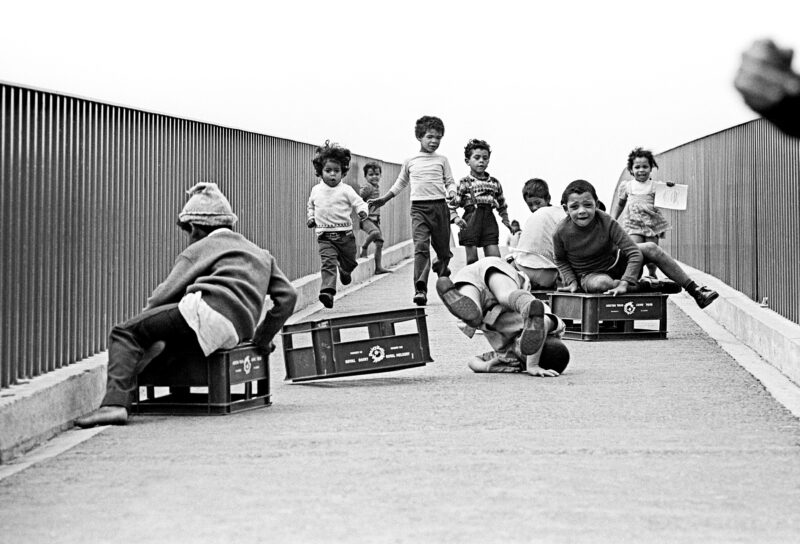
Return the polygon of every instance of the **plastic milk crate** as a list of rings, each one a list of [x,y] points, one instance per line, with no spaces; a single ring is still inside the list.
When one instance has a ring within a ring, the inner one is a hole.
[[[179,356],[162,360],[158,358],[151,362],[139,376],[133,407],[133,413],[166,414],[226,414],[270,405],[269,361],[261,356],[251,343],[243,343],[232,349],[216,351],[207,357],[183,358]],[[158,395],[163,388],[169,388],[168,393]],[[141,388],[145,388],[146,394],[142,399]],[[204,391],[198,392],[201,387]]]
[[[371,314],[338,316],[315,321],[285,325],[282,332],[284,358],[287,372],[286,379],[294,382],[390,371],[421,366],[433,361],[431,357],[424,308],[412,308]]]
[[[665,339],[667,335],[667,295],[659,293],[626,294],[615,296],[600,294],[572,293],[556,293],[551,294],[551,311],[568,324],[563,338],[588,341],[595,340],[624,339]],[[642,321],[647,321],[654,325],[650,328],[644,328]]]

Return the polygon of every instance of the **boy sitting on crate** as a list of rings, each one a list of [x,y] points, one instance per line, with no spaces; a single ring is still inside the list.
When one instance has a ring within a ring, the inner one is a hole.
[[[126,423],[137,381],[136,377],[160,351],[166,349],[187,358],[204,357],[219,349],[231,349],[243,341],[252,340],[266,359],[273,347],[271,341],[293,311],[297,295],[295,289],[277,266],[271,254],[230,229],[238,219],[215,183],[199,183],[188,191],[190,198],[179,215],[178,225],[189,235],[189,245],[177,258],[169,275],[154,291],[142,313],[112,329],[108,351],[107,391],[99,409],[76,420],[75,424],[80,427],[110,424],[121,425]],[[267,294],[274,304],[257,328]]]
[[[533,376],[554,377],[563,372],[569,361],[569,351],[560,338],[564,330],[564,323],[550,311],[547,305],[533,296],[529,290],[530,283],[527,277],[512,265],[499,257],[487,257],[462,268],[452,277],[439,277],[436,285],[439,296],[446,308],[463,322],[462,331],[471,338],[477,328],[481,330],[494,351],[479,356],[469,362],[470,369],[478,373],[526,372]]]

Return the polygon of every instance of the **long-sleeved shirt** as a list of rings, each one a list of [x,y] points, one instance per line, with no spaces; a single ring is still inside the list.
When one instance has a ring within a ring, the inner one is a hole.
[[[307,219],[314,219],[316,223],[316,233],[343,231],[353,230],[351,215],[353,208],[359,213],[368,213],[368,206],[350,185],[341,182],[332,188],[321,180],[312,188],[307,205]]]
[[[558,226],[553,236],[553,241],[555,262],[566,286],[577,281],[583,276],[590,273],[601,273],[610,269],[615,264],[618,249],[627,256],[627,267],[621,279],[631,284],[636,283],[643,264],[643,256],[637,246],[617,222],[604,212],[596,210],[594,220],[585,227],[579,227],[567,216]]]
[[[177,258],[171,271],[166,278],[155,290],[147,302],[147,309],[171,303],[198,309],[200,318],[205,311],[200,302],[229,321],[235,330],[239,340],[252,339],[262,313],[265,299],[269,293],[274,307],[266,314],[271,320],[278,316],[289,316],[293,309],[296,296],[294,289],[277,266],[273,256],[267,251],[255,245],[240,234],[227,229],[219,229],[202,239],[189,245]],[[202,348],[214,350],[213,342],[230,337],[223,331],[215,330],[204,337],[209,341]],[[209,325],[200,319],[193,329],[201,340],[202,328]],[[195,294],[200,293],[199,300]]]
[[[503,220],[508,223],[508,216],[507,205],[500,182],[495,177],[489,176],[487,180],[479,180],[470,175],[460,179],[457,185],[456,198],[452,204],[453,208],[472,206],[481,204],[485,205],[489,205],[496,209]]]
[[[389,190],[396,197],[405,187],[410,186],[410,201],[425,201],[445,199],[448,193],[455,193],[456,186],[449,163],[446,157],[433,153],[429,153],[420,151],[403,163],[397,179]]]

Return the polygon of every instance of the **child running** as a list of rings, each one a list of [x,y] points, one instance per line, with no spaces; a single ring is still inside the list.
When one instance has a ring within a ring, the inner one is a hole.
[[[156,365],[167,359],[166,353],[188,357],[204,357],[219,349],[230,349],[243,341],[252,339],[265,359],[274,347],[272,341],[294,309],[297,296],[295,289],[278,267],[270,253],[260,248],[232,229],[237,219],[225,197],[214,183],[199,183],[187,192],[191,195],[178,217],[178,225],[188,235],[189,245],[177,258],[168,276],[152,293],[143,312],[127,321],[114,327],[110,334],[106,393],[99,409],[76,420],[75,424],[80,427],[111,424],[124,425],[127,421],[138,376],[148,363]],[[271,298],[272,306],[258,326],[267,295]]]
[[[368,206],[350,185],[340,182],[349,170],[351,158],[350,151],[326,140],[324,147],[318,147],[312,162],[320,182],[312,188],[307,205],[307,227],[316,229],[321,266],[321,284],[319,300],[327,308],[333,308],[336,291],[336,275],[338,266],[339,277],[343,285],[351,284],[351,273],[357,266],[356,256],[357,252],[355,239],[352,229],[351,213],[354,208],[362,221],[368,217]]]
[[[569,362],[569,351],[560,339],[564,329],[564,323],[549,311],[547,305],[530,294],[527,278],[503,259],[490,256],[464,267],[455,273],[452,280],[448,277],[439,278],[436,285],[439,296],[449,311],[463,322],[462,331],[471,338],[476,329],[480,329],[494,351],[479,356],[469,362],[469,367],[475,372],[526,372],[532,376],[549,377],[559,376]]]
[[[504,226],[511,231],[506,202],[500,182],[486,171],[490,160],[491,150],[489,145],[485,140],[471,139],[464,148],[465,163],[470,167],[470,174],[458,181],[456,197],[452,204],[453,210],[461,206],[465,210],[463,216],[454,222],[462,229],[459,233],[459,244],[465,247],[467,265],[478,261],[478,247],[483,248],[484,256],[500,257],[498,227],[492,211],[496,208]]]
[[[428,277],[431,269],[440,277],[451,275],[448,265],[452,255],[449,246],[451,221],[459,217],[448,206],[448,202],[452,202],[456,194],[455,181],[447,158],[435,153],[439,146],[445,130],[442,120],[433,116],[424,116],[416,121],[415,135],[420,144],[420,151],[405,161],[396,181],[385,195],[368,202],[379,208],[395,197],[406,187],[410,186],[412,233],[414,245],[414,265],[413,278],[415,291],[413,303],[422,306],[427,304]],[[431,244],[436,254],[436,259],[431,267],[430,253]]]
[[[630,152],[627,161],[627,169],[635,179],[624,181],[619,185],[618,198],[611,211],[611,217],[618,220],[628,235],[637,243],[648,242],[659,243],[659,239],[664,237],[666,231],[670,229],[669,223],[654,204],[655,196],[654,182],[650,177],[653,169],[658,167],[652,152],[641,147],[637,147]],[[656,266],[652,263],[646,263],[650,275],[645,279],[656,279]],[[673,186],[674,182],[667,182],[667,186]]]
[[[693,282],[673,258],[653,242],[635,243],[625,232],[620,225],[607,214],[597,209],[597,195],[594,187],[586,180],[577,180],[570,183],[563,192],[561,202],[568,216],[559,225],[553,236],[555,261],[565,285],[559,291],[577,292],[581,289],[590,293],[602,293],[614,296],[651,287],[667,292],[671,287],[667,281],[660,285],[653,285],[649,282],[638,283],[644,260],[655,263],[667,276],[691,295],[700,308],[705,308],[718,297],[718,293]]]
[[[364,231],[367,236],[361,248],[361,252],[360,256],[365,259],[368,255],[368,247],[373,241],[375,246],[374,255],[374,274],[380,274],[391,273],[392,271],[382,267],[382,250],[384,241],[380,227],[380,209],[375,206],[369,206],[368,217],[360,221],[360,228]],[[360,196],[365,201],[375,200],[380,194],[379,185],[382,172],[381,164],[374,162],[369,162],[363,166],[363,172],[367,183],[360,188]]]

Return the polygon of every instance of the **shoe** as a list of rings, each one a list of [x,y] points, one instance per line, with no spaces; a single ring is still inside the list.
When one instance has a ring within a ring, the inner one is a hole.
[[[437,292],[445,307],[455,316],[471,327],[476,328],[481,325],[483,316],[481,310],[473,300],[459,292],[449,277],[444,276],[439,278],[436,283]]]
[[[421,306],[425,306],[427,303],[427,296],[425,292],[423,291],[417,290],[413,298],[413,301],[416,305]]]
[[[540,300],[536,299],[531,301],[527,316],[525,316],[524,328],[520,337],[520,352],[524,355],[531,355],[537,353],[543,346],[546,335],[544,323],[544,305]]]
[[[325,292],[321,292],[318,297],[323,306],[327,308],[332,308],[334,304],[334,298],[333,294]]]
[[[717,292],[710,289],[705,286],[697,288],[696,292],[690,293],[695,300],[699,307],[702,309],[706,307],[712,303],[719,296]]]
[[[339,272],[339,277],[342,284],[343,285],[349,285],[352,281],[352,277],[350,273],[344,271],[344,270],[340,269]]]
[[[78,418],[74,421],[75,426],[83,428],[88,428],[100,425],[126,425],[128,417],[128,410],[123,406],[102,406],[86,416]]]

